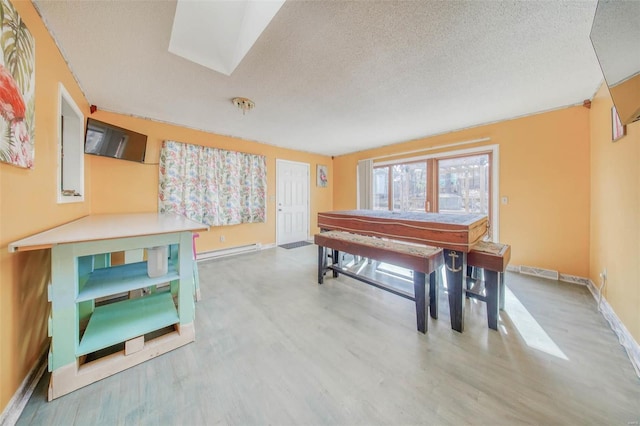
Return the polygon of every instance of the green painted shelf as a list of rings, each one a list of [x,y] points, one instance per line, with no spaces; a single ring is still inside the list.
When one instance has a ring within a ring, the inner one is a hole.
[[[179,275],[174,265],[169,261],[169,266],[168,273],[162,276],[153,278],[148,277],[147,272],[147,262],[139,262],[135,263],[116,266],[108,268],[96,269],[91,273],[88,280],[84,286],[79,292],[76,302],[91,300],[106,296],[120,293],[160,284],[179,279]]]
[[[170,292],[162,292],[139,298],[127,300],[97,307],[90,318],[88,325],[78,347],[76,356],[85,355],[145,334],[179,322],[180,320]]]

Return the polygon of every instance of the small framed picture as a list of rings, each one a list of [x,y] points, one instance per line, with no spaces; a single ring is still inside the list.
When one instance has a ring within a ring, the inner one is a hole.
[[[328,185],[328,177],[327,166],[323,165],[317,165],[317,186],[320,187],[327,187]]]
[[[622,124],[619,117],[615,106],[613,106],[611,110],[612,132],[612,141],[616,141],[626,135],[626,125]]]

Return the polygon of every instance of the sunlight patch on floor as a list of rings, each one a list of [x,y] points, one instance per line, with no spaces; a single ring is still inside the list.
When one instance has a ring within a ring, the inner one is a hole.
[[[344,263],[340,266],[344,269],[349,269],[357,267],[357,268],[358,269],[353,272],[357,274],[362,274],[363,271],[367,265],[367,263],[366,259],[360,258],[356,258],[355,256],[351,256],[350,260],[346,263]]]
[[[413,280],[412,271],[408,269],[382,262],[379,262],[376,268],[376,271],[384,274],[389,275],[394,277],[411,281]]]
[[[362,274],[362,272],[366,266],[366,260],[365,262],[361,262],[361,264],[356,272],[356,274]]]
[[[549,336],[535,319],[513,293],[509,289],[505,287],[505,310],[518,331],[529,347],[533,348],[565,360],[570,360]]]

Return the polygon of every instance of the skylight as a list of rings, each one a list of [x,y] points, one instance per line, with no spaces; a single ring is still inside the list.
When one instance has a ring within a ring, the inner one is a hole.
[[[178,0],[172,30],[169,47],[169,52],[226,75],[230,76],[282,6],[285,0],[229,0],[225,1],[211,0],[204,1]]]

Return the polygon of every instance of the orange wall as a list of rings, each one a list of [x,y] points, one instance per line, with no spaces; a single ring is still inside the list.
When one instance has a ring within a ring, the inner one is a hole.
[[[300,152],[200,131],[172,125],[98,110],[92,117],[102,121],[148,135],[146,160],[144,164],[93,156],[84,156],[92,165],[91,189],[92,193],[92,213],[150,212],[157,211],[158,199],[158,165],[159,153],[162,141],[166,139],[206,146],[263,155],[267,156],[267,223],[261,223],[219,227],[212,227],[210,231],[201,233],[196,245],[199,252],[239,246],[253,243],[272,244],[276,243],[276,159],[280,159],[308,163],[310,167],[310,201],[311,205],[310,218],[310,234],[317,232],[317,211],[331,210],[333,201],[331,157]],[[325,188],[316,187],[316,164],[327,164],[329,173],[329,186]],[[225,242],[220,241],[220,236],[224,236]]]
[[[592,101],[590,125],[591,137],[591,179],[590,278],[597,286],[601,286],[600,273],[607,269],[607,282],[603,293],[608,302],[634,338],[636,342],[640,342],[640,286],[639,282],[640,270],[640,121],[627,126],[627,135],[615,142],[611,142],[611,112],[612,102],[607,89],[603,85]]]
[[[448,149],[463,149],[481,145],[499,144],[499,195],[509,197],[509,204],[499,206],[499,233],[501,241],[512,245],[512,264],[533,266],[556,270],[562,273],[586,277],[589,272],[589,167],[589,110],[581,106],[563,109],[483,126],[338,157],[334,161],[334,178],[342,184],[334,187],[334,209],[350,209],[356,207],[356,169],[358,160],[488,137],[490,141],[474,145],[466,145]]]
[[[87,190],[84,203],[57,205],[56,181],[57,171],[57,147],[58,83],[62,82],[83,112],[88,113],[88,105],[49,34],[31,3],[23,1],[12,1],[34,38],[36,50],[35,70],[36,74],[35,133],[35,166],[32,170],[18,168],[5,163],[0,164],[0,325],[0,410],[4,409],[24,378],[36,363],[41,351],[48,342],[46,320],[49,308],[47,303],[46,286],[49,275],[49,253],[43,250],[24,253],[8,253],[9,243],[90,213],[91,195]],[[85,168],[85,187],[88,187],[91,167],[88,163]]]

